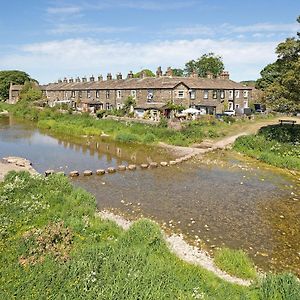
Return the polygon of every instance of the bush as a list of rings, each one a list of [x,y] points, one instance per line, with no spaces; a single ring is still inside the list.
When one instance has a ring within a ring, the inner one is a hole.
[[[135,134],[129,133],[123,132],[125,133],[120,133],[116,135],[115,140],[120,142],[129,143],[139,142],[140,141],[140,137],[139,136]]]

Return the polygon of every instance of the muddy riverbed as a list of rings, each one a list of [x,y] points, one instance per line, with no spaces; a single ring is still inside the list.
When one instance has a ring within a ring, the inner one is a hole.
[[[128,171],[102,176],[80,177],[71,180],[75,185],[82,187],[95,195],[99,209],[108,209],[132,219],[143,216],[153,218],[169,231],[182,232],[189,241],[212,251],[218,247],[225,246],[237,249],[242,248],[250,255],[258,266],[264,270],[290,270],[300,275],[300,182],[298,177],[228,152],[213,153],[204,158],[194,159],[177,166],[146,170]],[[110,142],[106,139],[95,139],[84,137],[76,139],[58,138],[36,129],[33,125],[6,118],[0,118],[0,157],[11,155],[26,157],[32,161],[35,168],[41,172],[47,169],[53,169],[66,171],[103,168],[124,164],[168,160],[173,158],[172,154],[154,147],[124,145]]]

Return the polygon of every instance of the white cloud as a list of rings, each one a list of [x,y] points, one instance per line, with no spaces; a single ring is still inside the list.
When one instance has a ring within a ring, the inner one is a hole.
[[[78,12],[82,11],[82,7],[78,6],[58,6],[56,7],[48,7],[47,10],[48,13],[51,14],[55,15],[56,14],[69,14],[80,13]]]
[[[219,25],[203,25],[199,24],[190,26],[173,28],[163,31],[163,34],[185,36],[218,36],[223,35],[227,36],[237,34],[237,38],[242,34],[251,33],[253,37],[271,37],[276,34],[283,33],[294,34],[300,30],[300,25],[297,23],[277,24],[265,23],[253,24],[245,26],[237,26],[227,23]]]
[[[48,31],[49,33],[54,34],[64,34],[77,33],[75,34],[84,33],[116,33],[129,32],[134,30],[136,28],[132,27],[102,27],[94,26],[86,24],[65,24],[61,23],[63,24],[58,24],[52,29]]]
[[[275,60],[274,50],[276,46],[277,42],[249,42],[232,40],[228,39],[220,41],[209,39],[179,40],[171,41],[155,41],[147,43],[104,42],[92,39],[67,39],[62,41],[53,41],[28,45],[23,46],[19,53],[0,58],[0,66],[7,68],[15,68],[24,70],[43,83],[56,80],[60,77],[69,76],[97,74],[101,73],[104,75],[108,72],[116,73],[120,71],[125,74],[130,70],[137,71],[143,68],[149,68],[155,70],[160,64],[164,69],[168,66],[178,67],[182,67],[188,60],[198,58],[204,53],[213,52],[222,56],[226,67],[230,72],[233,79],[237,80],[254,79],[258,77],[261,69],[267,64]]]

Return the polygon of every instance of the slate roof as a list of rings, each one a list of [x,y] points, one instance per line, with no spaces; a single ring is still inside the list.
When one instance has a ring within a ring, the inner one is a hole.
[[[47,85],[40,87],[44,90],[50,91],[65,90],[124,90],[147,89],[172,89],[181,83],[185,84],[188,88],[193,89],[242,89],[251,90],[251,87],[243,86],[242,84],[226,79],[217,79],[200,78],[178,77],[161,77],[157,78],[153,77],[148,77],[144,78],[136,78],[113,80],[81,82],[63,83],[51,83]]]

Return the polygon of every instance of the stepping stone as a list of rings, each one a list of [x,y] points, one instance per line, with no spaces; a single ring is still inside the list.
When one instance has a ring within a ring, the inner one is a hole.
[[[105,174],[105,170],[103,169],[98,169],[97,171],[96,169],[96,174],[99,175],[104,175]]]
[[[107,172],[111,174],[111,173],[115,173],[116,172],[116,168],[112,167],[109,167],[107,170]]]
[[[158,167],[158,163],[156,162],[151,162],[150,164],[150,168],[157,168]]]
[[[128,170],[136,170],[136,165],[130,165],[126,168],[128,168]]]
[[[85,170],[83,173],[84,176],[90,176],[94,173],[90,170]]]
[[[141,169],[147,169],[149,165],[147,164],[141,164]]]
[[[124,165],[120,165],[119,167],[118,165],[118,170],[121,171],[125,171],[126,170],[126,166]]]
[[[78,177],[79,175],[79,171],[75,170],[73,172],[72,170],[69,174],[70,177]]]
[[[164,167],[168,166],[168,163],[166,162],[160,162],[160,165]]]
[[[178,163],[175,161],[170,161],[169,164],[172,165],[176,165]]]

